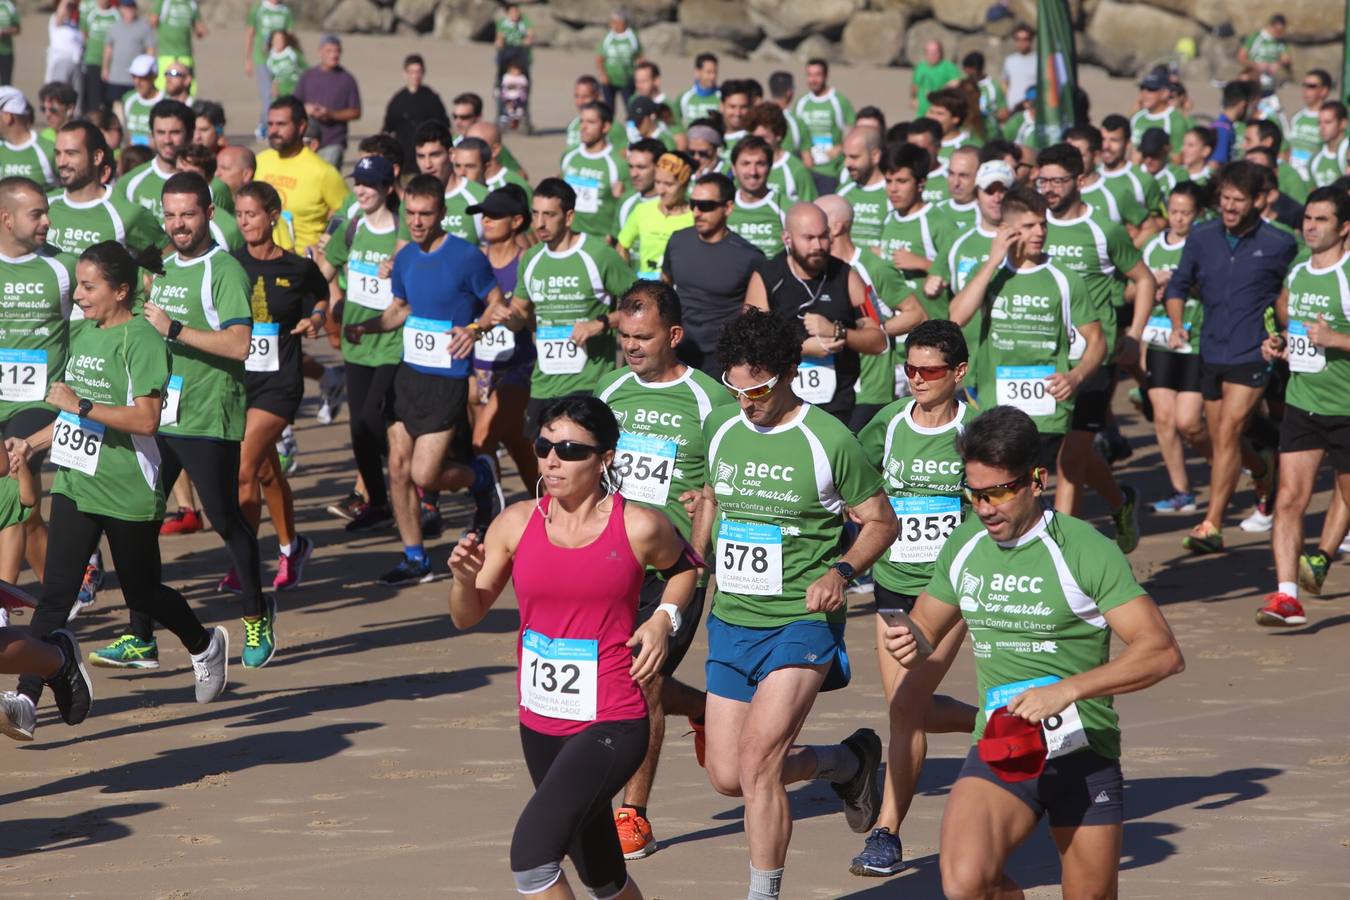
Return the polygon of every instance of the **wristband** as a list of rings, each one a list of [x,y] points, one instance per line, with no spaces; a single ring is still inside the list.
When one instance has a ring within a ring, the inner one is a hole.
[[[662,603],[657,608],[657,612],[663,612],[669,617],[672,624],[672,633],[678,632],[682,623],[682,617],[678,607],[672,603]]]
[[[183,322],[176,320],[171,320],[167,330],[166,336],[168,340],[176,341],[184,327]]]

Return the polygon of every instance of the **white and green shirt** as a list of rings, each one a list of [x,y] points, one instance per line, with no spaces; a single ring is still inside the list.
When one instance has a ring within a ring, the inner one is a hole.
[[[1320,133],[1319,111],[1305,108],[1290,117],[1284,133],[1285,141],[1289,148],[1289,161],[1305,178],[1309,177],[1312,158],[1321,150],[1323,144]]]
[[[149,146],[151,142],[151,130],[150,115],[153,108],[164,96],[160,92],[148,98],[142,97],[133,89],[127,92],[121,99],[123,112],[123,122],[129,144]]]
[[[69,345],[69,327],[76,258],[49,245],[15,259],[0,254],[0,422],[7,421],[20,411],[31,408],[47,408],[45,400],[49,386],[60,378],[66,364]]]
[[[1178,108],[1170,106],[1162,113],[1155,114],[1141,108],[1131,117],[1131,134],[1137,142],[1146,131],[1152,128],[1159,128],[1167,134],[1174,151],[1179,149],[1181,140],[1191,126],[1189,118]]]
[[[930,273],[938,277],[949,286],[950,296],[956,296],[987,261],[996,232],[985,228],[978,221],[975,227],[961,235],[947,248],[935,258]],[[966,383],[978,384],[979,358],[975,351],[979,343],[984,312],[981,308],[961,327],[970,351]],[[930,301],[921,291],[918,296],[932,318],[945,318],[948,313],[948,300]]]
[[[1346,254],[1331,267],[1316,270],[1310,259],[1294,266],[1285,282],[1288,293],[1288,354],[1290,379],[1286,402],[1306,412],[1332,416],[1350,416],[1350,352],[1314,347],[1307,337],[1307,325],[1322,316],[1330,327],[1339,334],[1350,334],[1350,254]]]
[[[1323,145],[1309,163],[1309,177],[1316,187],[1326,187],[1347,172],[1347,154],[1350,149],[1350,136],[1343,137],[1333,151]]]
[[[950,195],[947,171],[945,164],[927,174],[921,196],[922,200],[927,203],[936,205],[948,199]]]
[[[852,206],[854,216],[850,234],[854,243],[863,247],[874,247],[880,242],[883,225],[891,209],[885,186],[885,179],[878,173],[874,184],[863,186],[851,182],[840,189],[838,194]]]
[[[1148,349],[1185,354],[1199,353],[1201,329],[1204,316],[1203,307],[1198,298],[1193,296],[1187,298],[1184,305],[1182,321],[1190,343],[1177,351],[1169,346],[1171,323],[1164,303],[1156,303],[1150,314],[1150,319],[1142,337]],[[1185,239],[1174,243],[1170,241],[1168,232],[1163,232],[1151,239],[1143,248],[1142,257],[1149,269],[1156,274],[1174,271],[1179,264],[1185,244]]]
[[[715,89],[705,94],[700,92],[697,86],[692,86],[682,94],[677,101],[679,115],[682,125],[686,128],[695,120],[705,117],[711,112],[720,110],[720,89]]]
[[[90,246],[103,241],[114,240],[136,251],[164,248],[168,241],[160,223],[144,208],[128,199],[110,185],[102,196],[92,201],[76,202],[65,193],[50,198],[49,210],[50,226],[48,242],[59,249],[77,256]]]
[[[112,25],[120,20],[120,15],[116,8],[100,9],[97,4],[90,2],[87,7],[82,3],[79,17],[80,29],[85,39],[83,63],[101,68],[107,32]]]
[[[638,37],[632,28],[626,28],[621,32],[615,32],[611,29],[607,29],[598,47],[598,55],[602,58],[604,71],[611,85],[619,87],[631,84],[633,80],[635,63],[642,56],[642,48]]]
[[[893,258],[896,251],[903,250],[933,261],[937,254],[937,242],[939,221],[935,215],[936,208],[934,204],[925,202],[914,211],[902,217],[895,208],[889,211],[884,221],[877,245],[883,260],[894,265]],[[915,291],[921,293],[921,285],[929,272],[919,269],[898,270]]]
[[[808,143],[814,165],[822,171],[837,177],[843,166],[842,154],[830,159],[829,154],[836,147],[841,145],[845,134],[855,121],[855,111],[849,100],[838,93],[833,87],[819,96],[808,92],[796,100],[793,111],[806,129],[807,133],[804,137]]]
[[[868,297],[883,323],[894,315],[913,292],[909,285],[890,263],[869,250],[856,247],[852,258],[846,261],[863,281]],[[883,405],[891,402],[895,396],[896,375],[891,351],[878,354],[859,354],[860,368],[856,389],[857,403],[861,405]]]
[[[1095,304],[1112,308],[1124,305],[1125,276],[1141,259],[1140,253],[1122,226],[1100,221],[1090,208],[1076,219],[1057,219],[1053,214],[1047,215],[1047,233],[1044,252],[1051,256],[1060,267],[1077,273],[1083,278]],[[1104,330],[1109,346],[1114,339],[1113,330],[1104,323]]]
[[[0,177],[5,178],[18,176],[30,179],[45,189],[53,187],[57,182],[54,148],[52,144],[41,137],[36,130],[31,130],[27,140],[14,144],[7,141],[0,141]]]
[[[276,31],[293,31],[295,23],[292,11],[286,4],[269,0],[259,0],[250,10],[246,24],[254,30],[252,53],[255,66],[264,66],[269,49],[269,42],[271,34]]]
[[[13,0],[0,0],[0,28],[7,28],[20,24],[21,17]],[[13,36],[0,37],[0,56],[12,56],[14,53]]]
[[[193,0],[161,0],[158,6],[157,51],[160,57],[170,57],[191,59],[193,54],[193,27],[200,19],[198,4]]]
[[[793,202],[812,202],[818,197],[818,192],[814,181],[809,171],[799,157],[789,151],[783,153],[773,164],[768,176],[768,183],[778,192],[779,196],[784,197]]]
[[[1147,172],[1129,162],[1115,171],[1108,171],[1103,168],[1098,170],[1106,189],[1116,201],[1124,221],[1138,227],[1152,214],[1160,210],[1163,200],[1157,181]]]
[[[397,240],[397,225],[377,232],[359,212],[357,218],[332,236],[325,249],[326,260],[339,272],[345,292],[342,317],[344,326],[359,324],[378,317],[392,302],[391,279],[379,275],[381,265],[394,256]],[[359,345],[348,341],[344,327],[340,347],[343,359],[354,364],[367,366],[396,365],[402,360],[402,327],[388,332],[363,335]]]
[[[626,183],[628,179],[627,163],[613,146],[607,142],[602,149],[593,154],[580,145],[563,154],[560,167],[563,179],[571,186],[576,194],[575,215],[573,221],[573,230],[605,239],[616,233],[617,212],[619,201],[614,195],[612,186],[617,183]]]
[[[735,195],[734,206],[726,225],[766,255],[770,259],[784,248],[783,235],[785,224],[785,212],[779,201],[777,193],[771,188],[763,197],[756,201],[747,200],[742,192],[738,190]]]

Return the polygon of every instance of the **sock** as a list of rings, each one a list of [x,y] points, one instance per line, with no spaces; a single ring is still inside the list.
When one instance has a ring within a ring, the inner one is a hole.
[[[291,555],[294,551],[296,541],[285,544],[280,544],[279,547],[280,553],[287,556]]]
[[[96,550],[89,559],[89,564],[98,568],[102,567],[101,551]]]
[[[760,870],[751,865],[750,870],[750,885],[747,900],[778,900],[780,894],[783,871],[782,867],[770,870]]]
[[[816,772],[813,778],[817,780],[826,780],[836,784],[845,783],[856,775],[861,765],[858,755],[848,747],[842,744],[834,745],[817,745],[810,748],[814,751],[817,762]]]
[[[422,544],[411,546],[405,546],[404,551],[405,557],[410,561],[418,563],[426,563],[426,553]]]
[[[1277,592],[1285,594],[1295,599],[1298,599],[1298,585],[1294,582],[1279,582],[1277,588]]]
[[[214,632],[208,632],[208,637],[206,645],[199,651],[193,651],[189,648],[190,657],[194,660],[200,660],[206,656],[209,652],[213,642]]]

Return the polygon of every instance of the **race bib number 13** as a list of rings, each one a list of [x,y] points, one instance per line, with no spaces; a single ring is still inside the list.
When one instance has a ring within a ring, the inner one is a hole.
[[[717,544],[717,565],[716,574],[718,587],[728,593],[763,596],[781,595],[783,589],[782,560],[782,532],[779,526],[767,524],[737,522],[723,519],[719,529]]]
[[[540,716],[575,721],[594,721],[596,717],[598,673],[598,642],[594,640],[566,639],[553,639],[527,628],[522,635],[519,681],[521,706]]]

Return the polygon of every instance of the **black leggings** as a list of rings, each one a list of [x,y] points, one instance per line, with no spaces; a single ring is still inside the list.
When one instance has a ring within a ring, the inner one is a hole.
[[[82,67],[80,98],[80,108],[83,113],[87,113],[93,110],[111,110],[111,101],[104,98],[104,84],[101,73],[101,64],[85,64]]]
[[[373,507],[384,508],[389,505],[383,458],[387,453],[387,424],[392,407],[394,377],[400,365],[395,364],[372,367],[348,362],[344,364],[350,414],[349,426],[353,454],[366,491],[366,499]]]
[[[647,753],[649,735],[647,718],[597,723],[574,735],[563,737],[541,734],[521,724],[520,733],[525,760],[536,790],[517,820],[510,850],[512,872],[523,872],[570,857],[584,886],[607,896],[617,893],[627,882],[626,867],[614,823],[611,801],[638,769]]]
[[[0,55],[0,86],[7,86],[12,84],[12,80],[14,68],[15,58],[12,54]]]
[[[78,595],[86,565],[102,535],[106,535],[126,604],[137,614],[158,621],[176,635],[190,653],[201,653],[208,647],[211,638],[180,593],[162,584],[158,535],[161,521],[126,521],[81,512],[73,500],[62,494],[51,495],[49,537],[45,565],[45,578],[29,632],[39,638],[64,627]],[[42,679],[27,674],[19,679],[19,691],[37,702],[43,689]]]
[[[160,471],[161,487],[166,496],[170,494],[181,472],[186,469],[198,494],[202,507],[212,526],[225,544],[241,585],[245,617],[259,617],[264,614],[264,602],[261,587],[260,558],[256,533],[245,519],[239,504],[238,476],[240,460],[239,442],[163,436],[156,439],[162,458]],[[132,609],[131,632],[143,641],[154,637],[151,618]]]

